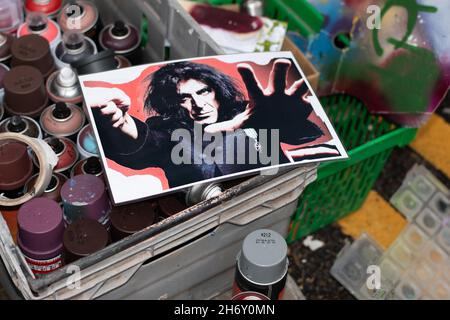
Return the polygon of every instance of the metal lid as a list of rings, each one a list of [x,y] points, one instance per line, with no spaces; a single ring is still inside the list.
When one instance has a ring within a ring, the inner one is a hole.
[[[276,282],[282,279],[285,275],[288,269],[287,246],[285,239],[277,232],[267,229],[260,229],[249,234],[244,240],[242,249],[238,256],[238,267],[242,275],[251,282],[262,285],[268,285]]]

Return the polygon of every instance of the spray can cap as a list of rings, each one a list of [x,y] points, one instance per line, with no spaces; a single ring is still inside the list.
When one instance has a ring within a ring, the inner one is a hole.
[[[20,133],[24,131],[26,128],[26,124],[22,117],[16,115],[11,118],[9,123],[7,126],[8,131],[16,133]]]
[[[48,19],[44,14],[36,12],[32,12],[27,15],[26,22],[30,31],[34,33],[39,33],[46,29],[48,24]]]
[[[242,275],[253,283],[264,285],[269,285],[281,280],[287,272],[288,267],[287,250],[287,245],[285,239],[278,233],[272,230],[266,229],[260,229],[249,234],[244,240],[242,249],[238,256],[238,267]]]
[[[68,67],[63,67],[65,68],[62,68],[58,75],[57,80],[58,84],[59,84],[64,87],[70,87],[74,86],[77,82],[77,77],[75,73],[72,69]]]

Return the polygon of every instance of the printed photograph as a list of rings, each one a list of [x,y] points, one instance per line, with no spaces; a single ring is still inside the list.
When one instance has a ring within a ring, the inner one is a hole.
[[[331,124],[306,78],[290,52],[238,54],[159,63],[82,76],[80,80],[85,98],[85,103],[94,131],[114,203],[120,204],[139,200],[189,187],[195,184],[234,178],[268,169],[336,159],[345,159],[347,155]]]

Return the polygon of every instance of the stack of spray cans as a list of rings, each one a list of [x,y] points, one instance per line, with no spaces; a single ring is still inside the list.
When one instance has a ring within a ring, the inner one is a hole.
[[[104,26],[95,3],[83,0],[64,2],[60,0],[0,0],[0,133],[16,133],[42,141],[57,155],[57,162],[44,191],[37,196],[21,205],[0,207],[0,211],[32,271],[37,275],[46,274],[104,248],[111,242],[118,241],[186,208],[186,204],[180,196],[171,196],[171,201],[161,201],[161,209],[156,200],[118,207],[112,206],[108,194],[102,165],[91,125],[87,122],[78,75],[126,67],[141,63],[140,32],[131,24],[120,20]],[[1,140],[0,145],[0,194],[7,199],[16,199],[28,192],[33,193],[41,172],[39,158],[26,144],[13,140]]]

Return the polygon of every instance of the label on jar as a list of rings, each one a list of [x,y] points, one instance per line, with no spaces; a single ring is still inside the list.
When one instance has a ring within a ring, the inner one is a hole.
[[[61,254],[51,259],[45,260],[39,260],[33,259],[25,255],[25,259],[27,262],[31,270],[32,270],[34,274],[46,274],[56,270],[57,269],[61,267],[62,267],[62,256]]]

